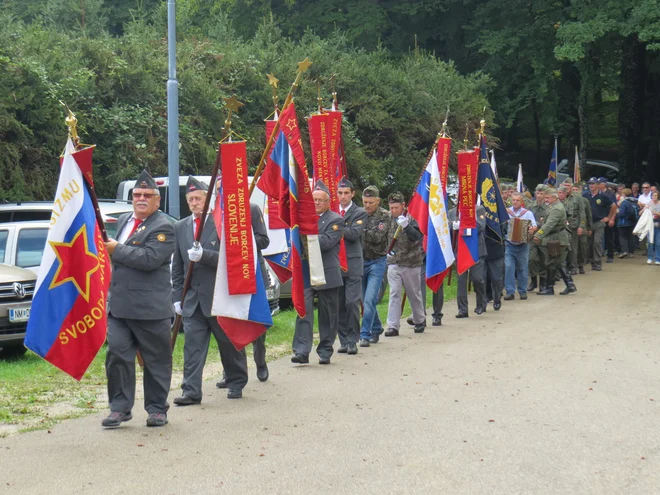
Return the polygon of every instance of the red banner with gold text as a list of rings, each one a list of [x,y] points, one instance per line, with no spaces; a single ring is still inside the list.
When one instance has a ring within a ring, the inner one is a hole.
[[[253,247],[253,236],[250,209],[246,147],[246,141],[231,143],[221,143],[221,150],[224,229],[227,257],[228,287],[230,295],[256,293],[255,262]]]
[[[476,185],[478,166],[478,156],[476,152],[472,151],[460,151],[457,153],[458,161],[458,173],[459,187],[458,210],[461,229],[467,228],[470,229],[477,227],[476,214]]]
[[[451,138],[439,137],[437,145],[437,161],[444,195],[446,201],[447,195],[447,184],[448,178],[451,143],[452,142]]]

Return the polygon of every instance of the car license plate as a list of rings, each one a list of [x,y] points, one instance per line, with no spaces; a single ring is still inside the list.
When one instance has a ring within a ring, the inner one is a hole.
[[[28,321],[30,314],[30,307],[25,308],[9,308],[9,322],[23,322]]]

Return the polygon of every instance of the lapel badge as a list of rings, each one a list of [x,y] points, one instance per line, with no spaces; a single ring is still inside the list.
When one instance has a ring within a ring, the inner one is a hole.
[[[162,233],[157,235],[157,240],[161,242],[163,242],[167,239],[166,238],[165,234]]]
[[[333,224],[332,227],[333,230],[336,231],[338,230],[338,226],[337,224]]]

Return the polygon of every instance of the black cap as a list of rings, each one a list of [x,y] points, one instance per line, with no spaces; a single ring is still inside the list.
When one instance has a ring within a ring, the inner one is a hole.
[[[599,182],[599,179],[596,177],[591,177],[587,182],[588,184],[597,183]]]
[[[363,190],[362,196],[365,197],[374,198],[378,198],[380,194],[379,190],[376,186],[370,185]]]
[[[323,181],[319,179],[316,183],[314,189],[314,191],[322,191],[329,195],[330,197],[330,192],[326,185],[323,182]]]
[[[138,177],[135,184],[134,188],[149,189],[157,189],[157,185],[152,176],[148,173],[145,168]]]
[[[338,187],[341,188],[349,188],[353,190],[354,188],[353,184],[351,182],[348,178],[344,177],[342,177],[338,184]]]
[[[403,203],[405,202],[403,194],[399,192],[392,192],[388,197],[388,203]]]
[[[208,186],[204,182],[197,180],[194,176],[189,176],[186,185],[186,193],[197,191],[199,190],[204,191],[208,191]]]

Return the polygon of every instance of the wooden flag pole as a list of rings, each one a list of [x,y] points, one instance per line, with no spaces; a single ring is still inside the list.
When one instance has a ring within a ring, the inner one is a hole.
[[[258,180],[264,169],[270,152],[280,128],[280,122],[278,118],[275,124],[263,152],[249,188],[249,196],[251,196]],[[303,62],[299,62],[296,78],[290,89],[288,94],[282,107],[282,111],[284,111],[292,101],[293,95],[299,84],[303,73],[307,71],[312,64],[307,57]]]

